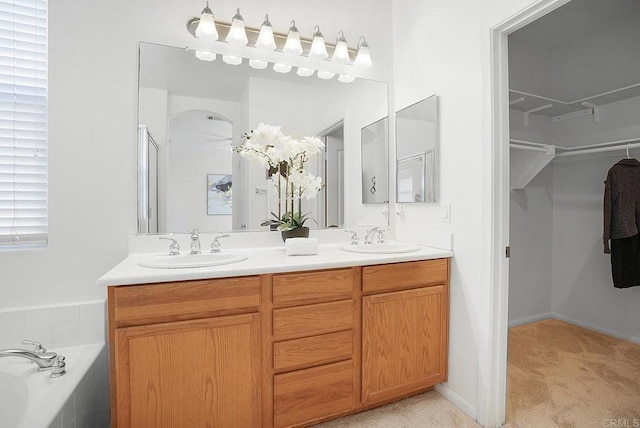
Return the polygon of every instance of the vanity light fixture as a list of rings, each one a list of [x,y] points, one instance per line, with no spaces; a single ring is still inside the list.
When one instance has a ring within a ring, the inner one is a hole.
[[[328,57],[328,53],[326,47],[323,35],[321,34],[318,24],[314,28],[312,44],[309,53],[309,57],[319,59],[325,59]]]
[[[276,44],[274,39],[273,28],[270,22],[267,14],[262,24],[257,41],[256,40],[255,47],[257,48],[266,50],[271,51],[276,49]]]
[[[276,44],[274,39],[273,28],[270,22],[267,13],[263,22],[257,39],[255,43],[256,48],[268,51],[272,51],[276,49]],[[252,68],[257,69],[264,69],[268,67],[268,62],[260,59],[250,59],[249,64]]]
[[[196,50],[195,55],[198,59],[205,61],[213,61],[216,59],[217,55],[213,53],[206,51],[200,50]]]
[[[273,67],[274,71],[278,72],[279,73],[287,73],[291,71],[292,67],[291,65],[280,63],[275,63]]]
[[[350,61],[347,43],[343,31],[340,31],[336,39],[336,45],[333,54],[331,61],[338,63],[346,63]]]
[[[340,31],[337,36],[335,45],[327,45],[318,25],[314,27],[312,40],[301,39],[295,20],[291,20],[287,35],[275,33],[267,13],[259,30],[254,28],[246,28],[238,7],[230,23],[216,23],[208,2],[199,17],[192,18],[187,24],[187,28],[192,35],[201,40],[214,42],[210,46],[200,45],[194,49],[196,58],[206,61],[214,61],[222,52],[222,59],[226,64],[239,65],[247,57],[250,66],[256,69],[266,69],[270,62],[274,64],[273,69],[281,74],[291,72],[293,65],[297,66],[296,74],[303,77],[308,77],[316,74],[323,79],[332,79],[337,73],[339,82],[348,83],[355,80],[351,67],[367,68],[372,65],[369,48],[364,36],[359,39],[357,49],[349,49],[344,32]],[[240,49],[237,50],[226,48],[216,49],[225,42]],[[244,49],[247,45],[263,51],[259,54],[253,54],[251,49]],[[294,59],[293,56],[307,56],[307,59]],[[218,41],[220,33],[225,36],[223,40]]]
[[[309,68],[303,67],[298,67],[296,74],[302,77],[308,77],[312,76],[315,72],[315,70]]]
[[[338,81],[344,83],[350,83],[354,81],[355,79],[356,78],[345,73],[343,73],[338,77]]]
[[[295,24],[295,20],[292,20],[283,49],[284,53],[295,55],[297,56],[302,54],[303,50],[300,38],[299,32]]]
[[[236,13],[232,19],[231,26],[227,35],[226,40],[229,44],[240,46],[244,46],[248,44],[248,40],[243,20],[238,7]]]
[[[317,76],[322,79],[329,80],[327,79],[332,79],[335,75],[335,73],[331,72],[323,71],[321,70],[317,72]]]
[[[218,33],[216,27],[212,10],[209,7],[208,0],[205,6],[198,21],[197,26],[195,32],[195,36],[201,39],[205,40],[216,41],[218,38]]]
[[[353,65],[362,68],[368,68],[372,66],[372,62],[369,51],[369,47],[364,36],[361,36],[358,42],[357,53]]]

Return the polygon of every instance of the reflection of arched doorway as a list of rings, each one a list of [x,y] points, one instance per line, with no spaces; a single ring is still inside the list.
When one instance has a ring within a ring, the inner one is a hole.
[[[205,231],[228,230],[232,229],[231,210],[232,142],[233,125],[230,121],[214,112],[202,110],[190,110],[177,113],[169,118],[167,128],[167,143],[166,160],[164,164],[166,171],[166,229],[173,231],[188,231],[195,228]],[[228,184],[224,186],[214,185],[223,181]]]

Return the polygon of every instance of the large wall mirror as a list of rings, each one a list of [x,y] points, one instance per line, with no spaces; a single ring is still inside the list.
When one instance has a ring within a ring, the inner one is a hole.
[[[437,202],[439,190],[438,169],[438,139],[438,97],[434,95],[396,112],[396,194],[398,203]]]
[[[246,59],[237,67],[218,60],[209,62],[197,59],[191,50],[142,42],[140,46],[139,81],[139,121],[141,140],[139,144],[139,174],[138,217],[139,233],[185,232],[197,227],[200,231],[267,230],[259,224],[268,218],[277,200],[276,189],[270,184],[266,170],[232,151],[242,142],[242,135],[262,123],[282,127],[282,131],[295,137],[315,135],[322,139],[326,148],[311,167],[313,173],[322,177],[325,186],[315,199],[303,200],[303,211],[316,221],[307,225],[318,228],[356,225],[361,198],[344,197],[363,187],[361,170],[370,169],[369,165],[360,165],[363,129],[388,117],[387,83],[362,79],[350,83],[296,75],[295,69],[285,74],[275,72],[271,67],[261,70],[251,68]],[[376,139],[388,151],[388,129]],[[384,172],[376,173],[378,183],[388,181]]]

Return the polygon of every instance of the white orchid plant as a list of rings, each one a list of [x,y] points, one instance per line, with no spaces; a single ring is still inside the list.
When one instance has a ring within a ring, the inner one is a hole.
[[[308,136],[301,139],[297,139],[283,133],[280,127],[260,123],[257,128],[243,134],[244,142],[234,150],[243,157],[248,158],[257,162],[271,173],[271,181],[277,190],[278,199],[277,212],[271,212],[273,218],[264,221],[261,225],[277,226],[280,231],[290,230],[302,227],[309,218],[307,214],[302,214],[302,199],[314,199],[322,188],[322,178],[304,170],[309,159],[324,150],[324,144],[318,137]]]

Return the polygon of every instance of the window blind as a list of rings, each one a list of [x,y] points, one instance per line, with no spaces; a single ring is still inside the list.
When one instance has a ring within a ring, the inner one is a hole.
[[[48,38],[47,23],[48,8],[47,0],[0,0],[0,247],[31,246],[45,246],[47,242],[47,43]]]

